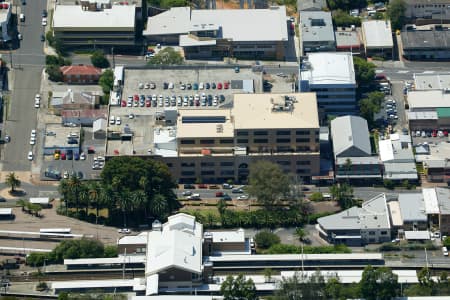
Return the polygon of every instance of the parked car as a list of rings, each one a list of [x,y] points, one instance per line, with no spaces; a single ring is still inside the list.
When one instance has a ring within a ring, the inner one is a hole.
[[[182,196],[191,196],[192,195],[192,191],[184,191],[182,194]]]
[[[187,197],[188,200],[201,200],[200,195],[196,193],[195,194],[191,194],[193,195]]]
[[[215,196],[218,197],[223,197],[224,193],[221,191],[219,191],[215,193]]]
[[[182,187],[185,189],[195,189],[195,185],[191,184],[186,184]]]
[[[209,187],[205,184],[199,184],[198,187],[200,189],[205,189]]]
[[[248,200],[249,199],[249,195],[248,194],[244,194],[239,196],[238,195],[237,200]]]
[[[242,194],[243,192],[244,191],[240,188],[234,188],[233,190],[232,188],[232,193],[237,193]]]
[[[33,155],[32,151],[30,151],[29,150],[28,155],[27,157],[29,161],[32,161],[34,156]]]
[[[130,234],[131,232],[131,230],[127,228],[122,228],[118,230],[118,233],[125,234]]]

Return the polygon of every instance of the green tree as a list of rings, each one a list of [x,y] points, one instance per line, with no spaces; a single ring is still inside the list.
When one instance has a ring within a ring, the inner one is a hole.
[[[226,212],[227,208],[227,204],[225,200],[224,199],[220,199],[217,203],[217,209],[219,213],[222,225],[224,225],[224,216]]]
[[[359,17],[355,17],[351,16],[347,13],[344,11],[340,9],[337,10],[332,12],[333,21],[333,25],[336,27],[348,27],[352,25],[356,25],[354,26],[359,27],[361,26],[361,20]]]
[[[406,4],[404,0],[391,0],[388,5],[387,12],[388,16],[391,21],[391,26],[393,30],[401,30],[405,22],[405,18]]]
[[[290,190],[290,182],[289,178],[281,169],[277,164],[265,160],[261,160],[250,165],[249,181],[248,190],[249,194],[256,197],[259,203],[269,209],[273,208],[282,198],[284,196],[288,194]]]
[[[351,9],[359,9],[363,8],[367,6],[367,1],[365,0],[328,0],[328,5],[331,10],[340,9],[347,11]]]
[[[324,278],[321,274],[320,271],[316,271],[308,277],[307,275],[299,272],[297,272],[292,276],[288,278],[283,278],[279,284],[279,289],[276,294],[276,298],[279,300],[287,300],[294,299],[299,300],[303,299],[308,300],[310,299],[325,300],[325,291],[326,283]]]
[[[302,228],[296,228],[295,233],[295,234],[301,242],[302,241],[303,241],[307,235],[307,232]]]
[[[246,280],[243,274],[241,274],[236,277],[230,276],[232,275],[227,276],[226,280],[222,283],[220,291],[223,296],[224,296],[224,300],[234,300],[238,299],[247,300],[253,300],[258,299],[256,293],[256,289],[254,283],[251,279]]]
[[[167,47],[160,51],[153,57],[149,59],[148,64],[153,65],[179,65],[183,63],[183,58],[179,52],[175,51],[175,49],[171,47]]]
[[[373,82],[375,76],[375,72],[376,66],[372,63],[368,62],[365,60],[359,57],[355,56],[353,59],[355,71],[355,76],[358,86],[366,86]]]
[[[263,272],[264,273],[265,281],[267,282],[271,282],[272,280],[272,276],[274,273],[272,269],[270,268],[265,268]]]
[[[104,245],[100,241],[91,239],[86,239],[82,239],[74,240],[68,240],[62,241],[59,245],[55,247],[49,255],[49,258],[51,258],[51,261],[55,263],[62,263],[64,259],[89,258],[97,258],[104,257]]]
[[[269,248],[273,245],[281,243],[280,242],[280,238],[275,234],[269,231],[264,230],[259,232],[255,235],[254,240],[258,248],[263,249],[267,249]]]
[[[383,267],[376,269],[369,265],[364,269],[360,283],[359,282],[361,295],[364,299],[369,300],[389,300],[396,296],[398,291],[399,284],[398,283],[398,276],[392,272],[392,270],[386,267]]]
[[[99,50],[97,50],[90,57],[92,65],[99,68],[107,68],[111,65],[110,64],[103,51]]]
[[[325,296],[329,299],[342,299],[342,298],[346,299],[347,297],[344,296],[343,286],[339,279],[337,276],[333,278],[329,278],[325,286]]]
[[[353,196],[353,188],[349,185],[346,183],[342,183],[340,184],[336,184],[330,187],[330,192],[334,200],[338,202],[338,203],[342,209],[346,209],[351,207],[354,205]]]
[[[443,245],[446,247],[450,248],[450,236],[448,236],[444,238],[443,241]]]
[[[109,246],[105,246],[104,249],[103,257],[108,257],[112,258],[113,257],[117,257],[118,255],[118,250],[117,246],[113,245],[107,245]]]
[[[369,125],[369,127],[373,127],[374,118],[374,114],[379,112],[381,108],[382,101],[384,100],[384,94],[381,92],[372,92],[367,95],[367,97],[359,101],[359,105],[360,111],[361,116],[366,119]]]
[[[383,184],[385,188],[392,190],[395,188],[395,184],[394,181],[393,181],[389,179],[385,179],[384,181],[383,179]]]
[[[109,94],[113,87],[114,81],[114,74],[112,70],[110,69],[106,69],[100,77],[99,80],[99,84],[102,88],[102,89],[105,94]]]
[[[316,192],[312,193],[309,197],[309,198],[312,202],[313,201],[317,202],[322,201],[324,200],[323,195],[321,192]]]
[[[431,278],[431,274],[429,268],[425,267],[423,267],[419,272],[417,276],[420,284],[424,286],[426,286],[431,287],[434,283],[433,279]]]
[[[6,176],[5,183],[10,189],[9,192],[12,193],[13,193],[17,190],[15,189],[21,186],[21,182],[19,178],[16,176],[14,172],[11,172]]]
[[[59,66],[57,65],[47,65],[46,68],[46,72],[48,75],[49,80],[56,82],[60,82],[63,80],[63,76]]]

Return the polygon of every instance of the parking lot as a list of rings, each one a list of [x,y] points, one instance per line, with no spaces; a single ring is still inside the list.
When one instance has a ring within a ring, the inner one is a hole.
[[[95,158],[104,157],[105,153],[105,141],[96,139],[93,138],[92,129],[83,127],[84,134],[83,145],[82,143],[80,153],[84,153],[85,160],[82,154],[78,156],[73,156],[71,160],[66,156],[64,160],[60,155],[59,159],[55,159],[54,155],[46,155],[43,160],[40,175],[42,180],[59,180],[59,178],[46,175],[46,171],[50,171],[52,173],[59,174],[63,179],[65,171],[69,176],[72,174],[76,175],[83,180],[93,179],[97,179],[101,172],[101,168],[100,164],[97,164],[97,168],[93,169]],[[95,151],[93,153],[89,153],[88,148]]]
[[[254,73],[250,68],[240,68],[238,73],[233,67],[228,68],[201,68],[179,69],[169,69],[125,70],[124,79],[125,83],[123,91],[121,107],[137,107],[151,110],[166,107],[218,107],[229,106],[232,102],[232,95],[236,93],[262,92],[261,73]]]

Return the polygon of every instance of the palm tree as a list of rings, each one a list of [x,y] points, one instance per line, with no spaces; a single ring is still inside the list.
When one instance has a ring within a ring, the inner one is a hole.
[[[159,219],[163,219],[165,215],[170,211],[168,211],[169,209],[168,204],[165,197],[161,194],[156,194],[151,202],[150,209],[150,211],[154,217]]]
[[[19,199],[16,204],[18,206],[20,206],[22,211],[25,211],[25,207],[27,204],[26,200],[22,199]]]
[[[89,203],[92,204],[94,203],[95,204],[96,212],[96,224],[98,223],[99,209],[101,198],[101,188],[99,183],[97,182],[90,182],[87,188]]]
[[[132,205],[138,213],[139,219],[141,218],[142,214],[142,209],[144,213],[145,222],[147,222],[147,207],[148,201],[147,196],[144,190],[138,190],[133,192],[132,192],[131,196],[132,200]]]
[[[62,179],[59,184],[58,188],[58,192],[59,192],[63,199],[65,204],[65,215],[67,216],[69,196],[69,189],[68,180],[66,179]]]
[[[71,176],[68,181],[68,189],[69,193],[73,198],[75,200],[76,212],[78,216],[79,207],[79,203],[82,185],[81,180],[76,176]]]
[[[120,208],[123,214],[123,227],[126,228],[127,220],[127,214],[130,209],[130,207],[132,203],[132,197],[131,193],[127,190],[123,190],[125,191],[122,191],[117,199],[117,204]]]
[[[18,177],[17,178],[14,172],[10,172],[7,176],[6,179],[5,184],[10,187],[10,189],[9,193],[14,193],[16,188],[21,186],[21,182]]]

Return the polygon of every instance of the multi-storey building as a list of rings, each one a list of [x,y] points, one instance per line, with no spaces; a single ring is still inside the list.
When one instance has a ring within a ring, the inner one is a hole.
[[[450,19],[450,0],[406,0],[405,2],[406,6],[405,17],[410,20],[425,19],[429,22],[440,23],[447,23]]]
[[[354,115],[357,109],[356,96],[356,87],[355,74],[352,53],[320,52],[322,53],[309,53],[307,57],[300,63],[299,80],[299,90],[302,92],[315,92],[317,96],[317,100],[321,122],[325,121],[327,115]]]
[[[245,181],[249,173],[249,167],[251,163],[262,159],[271,161],[278,164],[285,172],[299,175],[304,181],[309,181],[312,175],[318,174],[320,169],[319,156],[319,126],[315,93],[299,93],[295,94],[234,94],[234,107],[230,109],[179,109],[176,127],[168,129],[156,128],[154,139],[154,154],[160,159],[167,163],[174,177],[181,182],[194,182],[198,180],[205,182],[223,182],[227,180]]]

